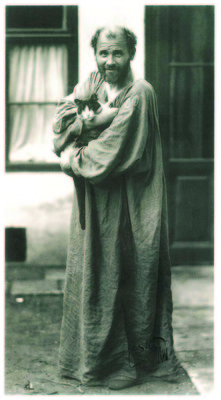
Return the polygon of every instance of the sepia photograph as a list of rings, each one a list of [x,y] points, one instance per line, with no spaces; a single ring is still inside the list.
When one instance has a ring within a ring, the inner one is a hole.
[[[199,395],[212,396],[214,392],[214,163],[215,141],[215,35],[216,5],[211,2],[162,3],[138,1],[129,2],[79,1],[75,3],[7,2],[1,7],[4,17],[4,133],[4,270],[4,381],[2,386],[5,395],[159,395]]]

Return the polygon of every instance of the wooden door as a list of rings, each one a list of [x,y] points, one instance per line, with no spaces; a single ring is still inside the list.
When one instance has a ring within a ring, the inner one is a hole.
[[[190,264],[188,265],[213,263],[213,159],[214,137],[214,13],[214,6],[145,6],[145,64],[146,78],[154,87],[157,95],[158,101],[165,170],[168,192],[169,229],[170,237],[170,249],[172,265]]]

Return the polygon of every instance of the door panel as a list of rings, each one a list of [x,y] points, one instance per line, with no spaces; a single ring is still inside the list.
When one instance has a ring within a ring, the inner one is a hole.
[[[176,197],[175,202],[174,235],[174,241],[208,241],[210,238],[208,230],[209,215],[208,214],[208,198],[209,180],[207,176],[198,177],[200,176],[178,176],[175,183],[175,195]],[[188,196],[186,196],[186,192],[188,192]]]
[[[204,158],[213,157],[213,110],[211,110],[211,99],[213,99],[213,70],[212,66],[196,67],[191,64],[187,66],[180,65],[174,66],[170,66],[170,91],[169,95],[170,107],[170,158]]]
[[[164,165],[168,188],[169,229],[170,237],[170,248],[172,264],[194,264],[211,263],[213,259],[213,169],[214,135],[214,50],[214,6],[145,6],[146,79],[154,86],[158,99],[160,122],[164,159]]]

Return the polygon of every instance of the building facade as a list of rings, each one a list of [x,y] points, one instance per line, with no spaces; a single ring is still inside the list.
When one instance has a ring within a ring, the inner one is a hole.
[[[154,86],[158,100],[160,125],[163,147],[165,172],[167,180],[171,255],[173,265],[211,263],[213,259],[213,163],[214,141],[214,6],[147,6],[131,3],[126,12],[123,4],[116,8],[110,5],[100,5],[98,13],[93,2],[78,6],[6,6],[6,177],[6,202],[5,227],[25,227],[27,234],[27,263],[39,265],[65,265],[67,244],[73,187],[72,180],[61,172],[58,160],[52,151],[51,138],[51,125],[54,111],[59,98],[71,93],[78,80],[84,80],[96,67],[92,50],[89,45],[91,36],[99,26],[115,24],[124,25],[133,30],[138,38],[137,54],[132,66],[136,78],[145,78]]]

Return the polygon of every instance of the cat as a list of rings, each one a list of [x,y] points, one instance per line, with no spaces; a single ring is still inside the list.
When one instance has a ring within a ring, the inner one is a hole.
[[[96,93],[93,93],[90,98],[82,100],[80,99],[76,99],[74,100],[75,104],[77,107],[77,114],[80,119],[84,121],[92,121],[95,117],[95,116],[101,112],[104,106],[109,106],[109,103],[103,105],[98,101],[98,97]],[[78,139],[76,139],[76,143],[77,147],[87,146],[90,141],[97,139],[101,132],[102,131],[97,129],[93,129],[91,130],[86,132],[80,135]]]
[[[98,97],[96,93],[93,93],[90,97],[83,100],[84,99],[76,99],[75,98],[74,103],[76,107],[76,113],[79,118],[83,121],[91,121],[102,109],[103,108],[100,102],[98,101]],[[77,147],[87,146],[90,141],[95,139],[100,135],[101,131],[97,129],[92,129],[92,130],[85,132],[81,133],[81,134],[74,142]],[[73,144],[74,143],[68,143],[67,147],[62,150],[61,154],[63,159],[62,161],[62,165],[66,165],[67,161],[66,157],[64,155],[65,150],[71,149]],[[66,154],[67,156],[67,151]]]
[[[101,112],[102,108],[101,103],[99,103],[98,98],[96,93],[93,93],[89,99],[82,100],[78,99],[74,99],[76,100],[74,101],[77,107],[77,115],[84,120],[92,120],[95,116],[97,114],[100,112]]]

